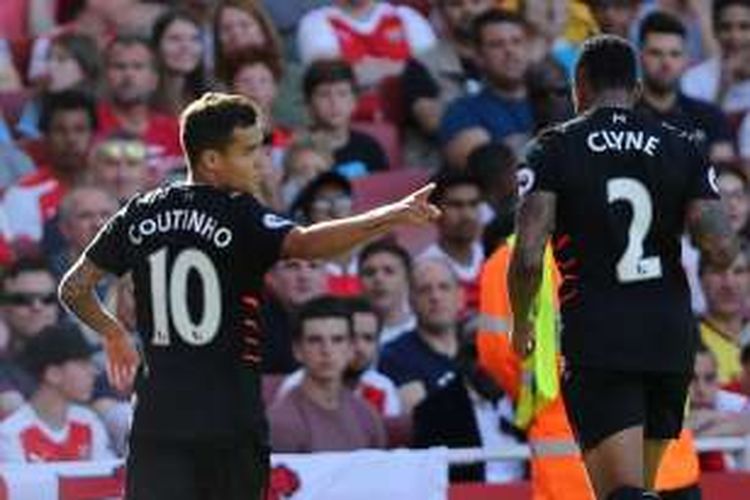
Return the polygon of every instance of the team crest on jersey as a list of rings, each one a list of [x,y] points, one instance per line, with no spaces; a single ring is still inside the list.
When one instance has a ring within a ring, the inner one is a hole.
[[[292,222],[284,218],[272,213],[269,213],[264,215],[262,220],[265,227],[269,229],[278,229],[293,224]]]
[[[714,166],[710,166],[707,173],[708,179],[709,184],[712,190],[717,194],[719,194],[718,176],[716,170]]]
[[[520,168],[517,173],[517,182],[519,195],[522,197],[526,195],[534,186],[535,180],[535,174],[533,170],[529,168]]]

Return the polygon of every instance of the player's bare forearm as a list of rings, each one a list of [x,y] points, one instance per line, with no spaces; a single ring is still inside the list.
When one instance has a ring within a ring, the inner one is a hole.
[[[688,207],[686,224],[693,242],[707,259],[712,266],[721,269],[726,269],[733,263],[739,251],[739,241],[731,226],[722,204],[717,200],[698,199],[690,202]]]
[[[61,302],[80,320],[90,328],[105,337],[126,333],[124,329],[117,319],[108,311],[104,308],[95,293],[96,286],[106,273],[85,257],[81,257],[70,269],[61,281],[58,292]]]
[[[534,192],[526,195],[519,208],[516,224],[516,241],[512,254],[508,272],[508,288],[513,315],[514,331],[521,325],[531,325],[532,304],[541,285],[545,245],[554,226],[555,214],[555,195],[547,192]]]
[[[397,202],[376,208],[360,215],[315,224],[302,228],[295,228],[287,236],[282,247],[282,255],[286,258],[330,258],[345,252],[373,238],[387,233],[400,224],[424,224],[433,221],[440,215],[440,211],[428,201],[429,194],[434,188],[434,184],[430,184]]]

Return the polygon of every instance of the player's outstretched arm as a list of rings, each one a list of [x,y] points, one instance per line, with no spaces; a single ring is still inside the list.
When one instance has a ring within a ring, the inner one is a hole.
[[[87,258],[81,257],[69,270],[61,281],[58,292],[61,302],[83,323],[103,337],[105,350],[107,355],[107,368],[110,382],[117,390],[124,391],[130,387],[139,361],[138,355],[133,347],[128,333],[121,324],[100,302],[95,292],[95,287],[107,274]]]
[[[397,226],[404,224],[424,224],[434,221],[440,214],[440,210],[428,201],[429,196],[435,187],[434,183],[430,183],[397,202],[379,207],[359,215],[320,223],[305,227],[295,228],[285,238],[282,250],[283,258],[329,258],[342,253],[377,236],[387,233]]]
[[[519,355],[524,356],[529,352],[534,333],[533,329],[532,306],[541,284],[544,261],[544,252],[545,246],[554,226],[556,207],[556,195],[550,192],[536,191],[524,196],[519,207],[516,223],[516,241],[511,257],[507,278],[508,288],[513,315],[513,329],[512,337],[513,347]]]
[[[739,241],[731,227],[728,217],[720,201],[709,199],[695,199],[688,204],[686,226],[694,244],[708,260],[712,266],[724,270],[732,265],[739,251]]]

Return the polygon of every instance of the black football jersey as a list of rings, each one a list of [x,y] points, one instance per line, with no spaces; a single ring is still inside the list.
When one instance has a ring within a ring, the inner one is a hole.
[[[687,203],[694,198],[717,198],[715,173],[695,145],[680,131],[625,109],[599,108],[543,134],[529,147],[519,173],[522,192],[544,191],[556,194],[556,218],[552,244],[561,280],[559,295],[563,327],[563,353],[570,364],[618,369],[682,371],[692,370],[692,359],[697,340],[687,285],[680,259],[680,239],[683,234]]]
[[[207,185],[173,185],[134,198],[108,222],[86,251],[87,258],[103,269],[118,275],[130,272],[134,281],[138,328],[145,358],[136,383],[136,406],[133,429],[135,435],[197,439],[238,438],[245,437],[265,440],[267,435],[259,382],[262,335],[259,326],[259,298],[265,273],[279,257],[284,238],[294,225],[265,208],[250,195],[223,191]]]

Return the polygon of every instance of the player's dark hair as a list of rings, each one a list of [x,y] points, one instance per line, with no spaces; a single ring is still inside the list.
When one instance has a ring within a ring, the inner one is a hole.
[[[647,37],[651,34],[660,34],[675,35],[685,40],[687,35],[686,29],[681,20],[669,13],[660,11],[654,11],[646,16],[641,23],[639,31],[638,42],[642,47]]]
[[[635,88],[637,81],[637,65],[635,52],[629,41],[614,35],[598,35],[584,42],[575,72],[576,79],[582,78],[594,92],[619,89],[631,90]]]
[[[719,27],[720,18],[725,10],[730,7],[737,6],[750,9],[750,0],[714,0],[712,6],[712,21],[714,32],[717,32]]]
[[[402,264],[407,277],[411,275],[412,265],[412,258],[408,251],[391,238],[386,238],[374,241],[366,245],[359,254],[358,261],[358,267],[361,271],[365,262],[371,257],[378,254],[385,253],[389,254],[397,258]]]
[[[296,317],[295,327],[293,329],[293,340],[298,343],[302,338],[304,325],[306,321],[314,319],[327,318],[341,318],[346,320],[350,337],[352,333],[352,323],[350,310],[346,300],[342,298],[328,295],[325,295],[320,297],[312,299],[304,303],[299,310]]]
[[[306,101],[309,102],[317,87],[323,84],[328,84],[342,82],[349,82],[353,91],[356,91],[356,82],[353,70],[349,63],[341,59],[321,59],[311,63],[305,72],[303,78],[303,90]]]
[[[504,23],[514,24],[526,30],[528,26],[527,22],[523,17],[516,13],[502,9],[494,8],[486,11],[476,17],[473,21],[471,27],[471,37],[472,43],[476,46],[480,46],[482,42],[482,38],[484,30],[487,26]]]
[[[51,93],[44,97],[39,122],[40,130],[46,134],[49,132],[51,124],[56,113],[68,111],[82,111],[86,113],[91,130],[95,131],[98,125],[98,122],[95,103],[92,97],[87,93],[81,90],[70,89],[59,92]]]
[[[208,92],[187,106],[181,115],[180,120],[181,141],[188,158],[191,169],[198,163],[201,153],[210,149],[222,151],[231,143],[234,131],[237,127],[263,127],[262,118],[258,107],[247,98],[239,95]]]
[[[440,204],[448,191],[455,187],[462,186],[474,186],[481,192],[483,191],[479,180],[465,169],[457,169],[448,167],[444,167],[430,180],[435,183],[435,188],[430,195],[430,202],[436,204]]]

